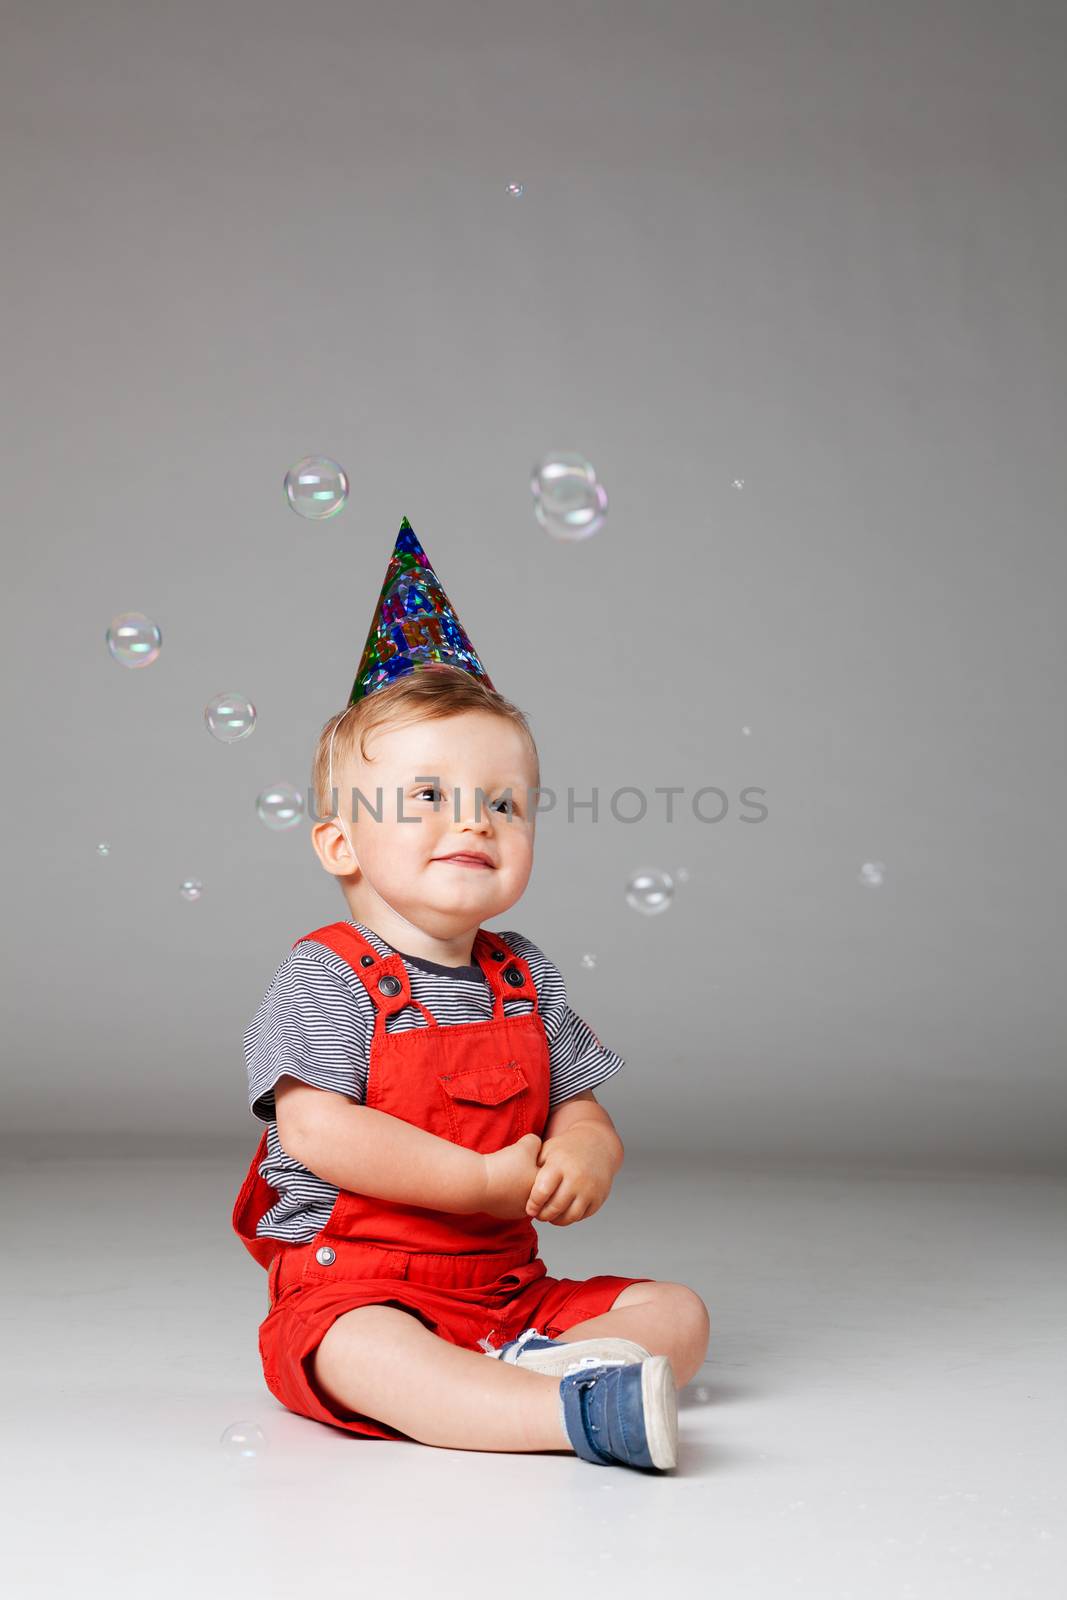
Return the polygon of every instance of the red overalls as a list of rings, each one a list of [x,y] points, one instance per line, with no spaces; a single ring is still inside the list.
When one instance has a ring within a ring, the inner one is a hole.
[[[267,1150],[265,1129],[233,1210],[233,1227],[256,1260],[268,1270],[270,1310],[258,1333],[266,1386],[287,1409],[361,1435],[398,1440],[409,1437],[384,1423],[345,1411],[319,1388],[313,1373],[313,1354],[333,1321],[348,1310],[376,1302],[408,1309],[441,1338],[474,1351],[491,1334],[496,1347],[532,1325],[548,1338],[608,1310],[626,1285],[652,1280],[605,1274],[582,1280],[549,1278],[532,1219],[443,1212],[340,1189],[328,1220],[312,1241],[296,1244],[254,1234],[257,1222],[279,1197],[257,1170]],[[350,964],[377,1008],[366,1090],[366,1104],[482,1154],[496,1151],[531,1131],[543,1136],[550,1091],[549,1050],[529,965],[498,936],[479,929],[471,952],[492,988],[494,1007],[490,1021],[441,1026],[412,994],[404,961],[395,951],[383,959],[350,922],[337,922],[305,936],[332,949]],[[392,1034],[385,1021],[407,1005],[417,1005],[428,1024]],[[529,1014],[505,1016],[504,996],[533,1000]]]

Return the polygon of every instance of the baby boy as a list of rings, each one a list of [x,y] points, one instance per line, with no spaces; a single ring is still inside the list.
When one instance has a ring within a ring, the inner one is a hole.
[[[529,938],[483,927],[519,901],[531,876],[540,778],[538,755],[525,716],[493,687],[406,518],[397,539],[348,708],[320,734],[312,775],[318,817],[310,835],[320,863],[338,882],[350,916],[299,939],[278,970],[244,1039],[252,1109],[267,1125],[234,1209],[234,1227],[268,1274],[270,1308],[258,1340],[270,1392],[292,1411],[363,1436],[489,1451],[572,1451],[585,1461],[663,1472],[677,1461],[677,1388],[690,1379],[706,1355],[710,1320],[702,1299],[684,1284],[606,1274],[575,1280],[549,1276],[533,1222],[569,1227],[603,1207],[623,1159],[623,1142],[593,1090],[624,1064],[569,1007],[560,971]]]

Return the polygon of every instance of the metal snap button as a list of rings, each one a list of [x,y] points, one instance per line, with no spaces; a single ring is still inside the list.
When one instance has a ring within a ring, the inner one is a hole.
[[[503,977],[511,986],[516,987],[523,986],[525,979],[523,973],[516,967],[512,966],[504,969]]]
[[[401,982],[397,977],[387,974],[380,979],[378,986],[380,992],[386,995],[394,996],[400,993],[403,987]]]
[[[327,1266],[332,1265],[336,1258],[336,1253],[331,1247],[323,1246],[316,1250],[316,1260],[320,1265]]]
[[[365,954],[360,957],[362,967],[366,967],[373,966],[375,959],[371,954]]]
[[[500,962],[506,960],[506,952],[498,950],[492,950],[491,955],[493,960]]]

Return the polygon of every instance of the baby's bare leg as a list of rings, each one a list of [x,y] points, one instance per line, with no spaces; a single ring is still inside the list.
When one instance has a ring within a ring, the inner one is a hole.
[[[559,1378],[492,1360],[482,1352],[463,1349],[434,1334],[412,1314],[395,1307],[371,1304],[343,1314],[331,1325],[316,1351],[312,1370],[323,1390],[343,1407],[382,1422],[425,1444],[486,1451],[572,1450],[560,1417]]]

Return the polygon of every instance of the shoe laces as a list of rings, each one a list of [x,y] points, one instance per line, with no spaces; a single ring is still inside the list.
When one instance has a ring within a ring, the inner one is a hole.
[[[510,1348],[502,1355],[503,1346],[499,1349],[493,1349],[490,1344],[491,1335],[478,1341],[486,1353],[503,1360],[507,1363],[514,1364],[525,1345],[533,1338],[541,1336],[535,1326],[526,1330],[516,1339],[510,1342]]]

